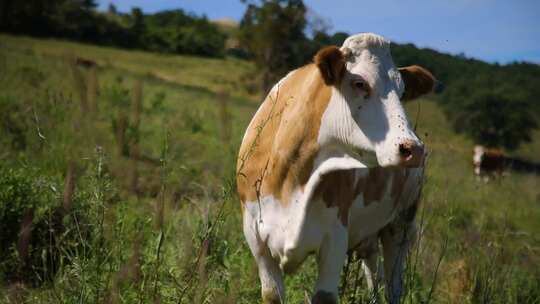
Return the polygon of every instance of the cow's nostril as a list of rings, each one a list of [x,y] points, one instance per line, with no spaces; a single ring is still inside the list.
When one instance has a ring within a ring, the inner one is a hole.
[[[405,159],[408,159],[412,154],[412,150],[409,145],[404,144],[400,144],[399,147],[399,152],[401,157]]]
[[[404,140],[399,146],[399,156],[401,160],[401,164],[402,166],[414,168],[422,165],[424,157],[424,150],[423,145],[410,140]]]

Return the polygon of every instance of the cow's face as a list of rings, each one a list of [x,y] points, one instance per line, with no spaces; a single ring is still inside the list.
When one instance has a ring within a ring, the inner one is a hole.
[[[423,145],[410,127],[400,100],[408,100],[432,91],[435,81],[432,75],[423,68],[416,66],[397,69],[394,64],[390,53],[389,42],[379,36],[372,34],[358,34],[348,38],[340,49],[336,47],[328,47],[318,52],[314,59],[326,84],[333,86],[331,99],[323,115],[319,137],[320,144],[341,144],[359,152],[358,157],[365,159],[368,164],[374,155],[378,166],[399,166],[417,167],[423,163],[424,152]]]

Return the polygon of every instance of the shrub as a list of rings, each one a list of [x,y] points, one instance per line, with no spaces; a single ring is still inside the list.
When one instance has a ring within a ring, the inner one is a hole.
[[[0,232],[0,275],[0,281],[20,281],[37,285],[51,279],[64,261],[64,257],[81,245],[80,238],[89,238],[87,221],[85,217],[87,207],[88,194],[84,192],[74,192],[70,207],[67,211],[62,205],[63,191],[63,182],[58,178],[45,177],[35,170],[25,167],[14,169],[0,166]]]
[[[26,148],[27,144],[26,130],[28,129],[29,122],[27,118],[25,117],[23,107],[20,103],[16,103],[14,98],[8,95],[0,95],[0,132],[4,133],[0,141],[0,146],[9,147],[14,150],[23,150]]]
[[[517,98],[509,98],[502,92],[489,92],[477,90],[468,98],[456,98],[460,102],[454,102],[455,106],[449,101],[447,108],[447,113],[453,124],[454,129],[460,133],[464,133],[475,142],[490,147],[503,147],[510,150],[514,150],[518,148],[521,143],[531,142],[532,138],[532,133],[538,126],[536,119],[531,109],[532,107],[530,101]]]

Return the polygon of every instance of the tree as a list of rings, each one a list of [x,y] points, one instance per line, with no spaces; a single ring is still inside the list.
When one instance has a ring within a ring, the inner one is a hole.
[[[304,33],[306,25],[306,8],[301,0],[262,0],[259,5],[253,2],[249,3],[240,24],[239,39],[242,45],[247,48],[249,52],[253,54],[255,62],[262,74],[262,88],[264,92],[268,92],[272,85],[288,71],[306,62],[305,47],[308,41]]]
[[[90,10],[95,9],[97,6],[97,4],[95,0],[82,0],[81,2],[81,6],[83,9]]]
[[[144,35],[146,28],[144,19],[144,15],[141,9],[137,7],[133,7],[135,8],[132,8],[131,15],[132,21],[130,29],[133,34],[136,38],[135,39],[139,42],[143,41],[142,40],[142,36]]]
[[[532,138],[532,133],[538,126],[530,101],[519,97],[519,93],[507,86],[503,86],[498,89],[490,89],[488,83],[478,87],[470,83],[466,85],[458,82],[446,98],[452,98],[444,103],[446,113],[456,131],[464,134],[470,138],[476,143],[489,147],[496,148],[503,147],[509,150],[515,150],[522,142],[530,142]]]
[[[118,13],[117,7],[112,3],[109,3],[108,8],[108,13],[112,15],[117,15]]]
[[[198,17],[187,14],[179,8],[178,10],[168,10],[145,16],[146,32],[143,44],[145,48],[156,51],[164,51],[179,53],[219,57],[223,55],[226,37],[226,35],[219,31],[218,27],[214,24],[208,21],[206,17]]]

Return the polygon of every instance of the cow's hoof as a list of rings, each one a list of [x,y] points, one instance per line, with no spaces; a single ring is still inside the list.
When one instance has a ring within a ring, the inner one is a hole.
[[[314,304],[337,304],[337,299],[335,295],[329,292],[328,292],[320,290],[313,296],[311,303]]]
[[[263,290],[262,293],[262,303],[265,304],[281,304],[280,298],[278,294],[274,291],[276,290],[269,289],[271,290]]]

